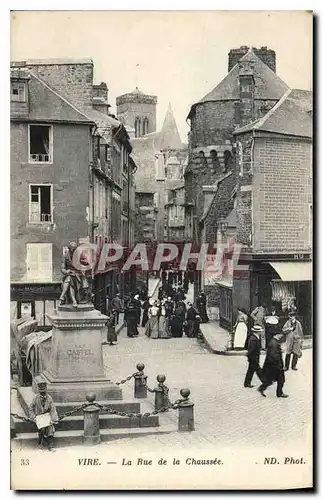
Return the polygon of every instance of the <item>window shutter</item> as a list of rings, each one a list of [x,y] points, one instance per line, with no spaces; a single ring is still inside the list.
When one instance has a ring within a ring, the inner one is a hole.
[[[35,245],[29,245],[28,247],[29,252],[28,259],[28,271],[30,271],[30,273],[34,273],[36,274],[38,270],[38,247]]]
[[[52,244],[27,244],[27,274],[28,280],[35,282],[52,282]]]

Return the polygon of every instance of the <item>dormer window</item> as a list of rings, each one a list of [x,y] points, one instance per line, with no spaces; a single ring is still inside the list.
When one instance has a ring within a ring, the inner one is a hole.
[[[11,101],[26,102],[26,85],[24,82],[12,81],[11,84]]]

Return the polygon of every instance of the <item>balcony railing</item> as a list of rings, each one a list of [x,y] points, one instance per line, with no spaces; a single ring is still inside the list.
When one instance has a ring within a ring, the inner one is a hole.
[[[52,156],[49,154],[30,154],[29,157],[29,162],[34,163],[43,163],[52,162]]]
[[[40,214],[31,214],[30,221],[31,222],[35,223],[50,222],[52,221],[52,218],[51,214],[47,214],[44,213]]]

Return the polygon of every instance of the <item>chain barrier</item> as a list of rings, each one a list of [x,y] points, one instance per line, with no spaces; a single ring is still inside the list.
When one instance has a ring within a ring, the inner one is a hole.
[[[113,409],[95,402],[90,403],[85,403],[79,406],[75,407],[71,410],[62,415],[58,419],[58,423],[65,418],[71,416],[80,411],[90,406],[94,406],[112,415],[115,415],[133,418],[137,418],[148,417],[162,413],[166,412],[172,409],[176,410],[182,402],[186,401],[186,399],[179,399],[172,403],[171,403],[167,395],[168,404],[167,405],[158,410],[154,410],[150,412],[140,413],[124,412]],[[11,416],[26,422],[34,422],[32,418],[22,416],[15,413],[10,413]],[[150,392],[154,392],[153,390]]]
[[[26,422],[32,421],[33,423],[33,420],[31,418],[22,416],[15,413],[10,413],[10,416]]]
[[[102,405],[98,403],[91,403],[95,406],[101,410],[103,410],[112,415],[125,416],[125,417],[134,418],[151,417],[149,416],[155,415],[166,412],[172,409],[178,409],[180,403],[184,401],[186,401],[186,399],[180,399],[172,403],[168,400],[169,401],[167,405],[158,410],[154,410],[150,412],[140,413],[135,413],[129,412],[129,413],[111,409],[107,406]]]
[[[133,374],[129,376],[125,379],[124,379],[119,382],[115,382],[115,385],[120,385],[125,383],[131,380],[137,373],[133,373]]]

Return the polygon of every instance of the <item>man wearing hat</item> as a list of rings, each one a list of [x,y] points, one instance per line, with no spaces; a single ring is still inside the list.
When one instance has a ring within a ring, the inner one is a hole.
[[[299,358],[302,354],[301,350],[303,341],[303,333],[302,326],[299,320],[296,319],[296,311],[292,310],[289,314],[289,318],[283,327],[283,332],[286,333],[286,345],[285,368],[286,372],[289,368],[291,356],[293,353],[292,362],[292,370],[297,370],[296,366]]]
[[[29,409],[30,418],[36,421],[36,417],[44,414],[49,413],[50,415],[51,424],[45,427],[38,429],[38,443],[40,447],[47,442],[49,450],[53,450],[54,446],[54,435],[55,429],[53,424],[56,424],[58,421],[58,416],[55,405],[51,396],[47,392],[47,384],[43,382],[37,383],[38,393],[33,399]]]
[[[273,382],[277,381],[276,396],[280,398],[286,398],[289,396],[283,393],[283,387],[285,382],[284,367],[281,347],[281,343],[285,340],[285,333],[276,333],[268,345],[265,361],[263,367],[263,381],[258,390],[263,397],[267,397],[264,392]]]
[[[248,352],[247,354],[249,366],[245,378],[244,383],[244,387],[249,388],[255,387],[251,383],[255,372],[262,383],[262,371],[260,367],[259,363],[261,348],[261,337],[262,329],[259,325],[255,325],[252,329],[252,332],[248,340]]]

